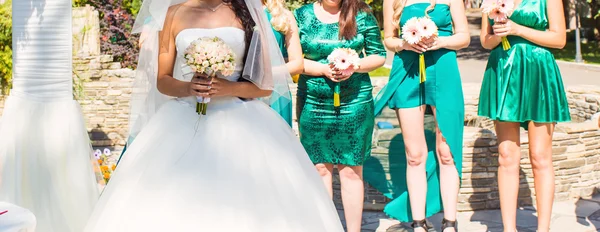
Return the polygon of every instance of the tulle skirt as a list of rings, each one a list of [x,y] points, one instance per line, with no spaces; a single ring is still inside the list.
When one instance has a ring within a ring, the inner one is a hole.
[[[35,230],[36,220],[34,215],[28,210],[9,203],[4,202],[0,202],[0,231],[5,232],[34,232]]]
[[[178,99],[165,103],[127,149],[99,201],[86,228],[85,232],[199,231],[306,232],[332,232],[343,231],[337,212],[316,171],[302,146],[287,123],[264,103],[257,101],[244,102],[236,98],[211,99],[207,115],[201,116],[195,113],[193,101]]]
[[[4,111],[0,125],[0,200],[18,205],[31,211],[37,219],[37,231],[44,232],[81,232],[87,221],[99,196],[99,190],[96,177],[93,171],[93,155],[89,140],[78,103],[72,99],[60,100],[47,100],[14,95],[7,98]]]

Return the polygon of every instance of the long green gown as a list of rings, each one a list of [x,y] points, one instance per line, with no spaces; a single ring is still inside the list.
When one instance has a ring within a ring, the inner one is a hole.
[[[500,45],[492,50],[489,57],[481,89],[478,112],[480,116],[484,116],[494,120],[509,122],[519,122],[526,130],[528,121],[543,123],[550,123],[570,121],[570,116],[568,104],[560,72],[553,55],[547,48],[533,43],[521,37],[513,36],[506,37],[512,47],[506,51]],[[515,9],[510,19],[518,24],[538,30],[545,30],[549,28],[549,24],[547,16],[547,4],[545,0],[523,0]]]
[[[271,108],[277,112],[288,124],[288,125],[292,126],[292,104],[283,104],[283,100],[276,100],[271,103]],[[273,31],[281,52],[284,58],[287,58],[288,54],[287,53],[287,49],[285,43],[285,35],[281,32],[278,31],[273,28]],[[270,21],[272,17],[269,11],[265,8],[265,12],[269,21]],[[271,97],[273,99],[280,98],[279,94],[274,91]],[[286,97],[291,100],[291,93]]]
[[[460,76],[455,50],[441,49],[434,51],[425,52],[426,74],[426,79],[425,83],[420,83],[419,72],[419,57],[417,53],[410,51],[402,51],[395,54],[389,81],[387,85],[380,91],[375,100],[375,115],[380,114],[386,105],[393,109],[402,108],[412,108],[424,105],[436,106],[437,123],[451,150],[459,176],[462,177],[462,150],[464,115],[464,101]],[[372,186],[393,200],[385,207],[384,212],[391,217],[404,222],[412,221],[409,197],[406,179],[406,172],[407,164],[403,137],[399,135],[391,141],[389,152],[389,161],[373,157],[364,164],[364,179]],[[426,164],[427,182],[428,189],[427,193],[426,216],[428,217],[442,210],[438,163],[435,151],[435,133],[426,129],[425,133],[429,151]],[[428,13],[439,29],[439,36],[449,36],[453,35],[452,19],[449,6],[445,4],[436,4],[435,8]],[[402,25],[412,18],[424,16],[426,8],[431,4],[429,2],[412,4],[404,8],[400,21]]]
[[[313,163],[324,163],[341,164],[351,166],[361,166],[370,155],[372,136],[374,125],[372,86],[368,73],[355,73],[347,80],[340,83],[340,106],[335,108],[333,99],[335,84],[324,76],[315,76],[301,75],[298,82],[298,100],[297,109],[300,137],[302,143]],[[314,12],[315,4],[308,4],[294,11],[299,27],[299,32],[301,44],[305,58],[324,64],[328,64],[327,57],[335,48],[349,48],[355,50],[363,57],[362,51],[367,55],[378,55],[385,57],[386,52],[381,41],[380,29],[375,18],[371,13],[359,12],[356,17],[357,29],[357,35],[350,40],[339,40],[339,23],[324,23],[317,19]]]

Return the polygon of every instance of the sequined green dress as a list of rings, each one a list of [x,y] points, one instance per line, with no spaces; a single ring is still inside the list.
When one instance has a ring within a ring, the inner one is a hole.
[[[371,80],[367,73],[355,73],[347,80],[340,83],[340,107],[334,107],[333,96],[334,83],[323,76],[315,76],[301,75],[298,82],[298,93],[297,116],[299,124],[300,139],[313,163],[329,163],[356,166],[362,165],[366,158],[370,156],[372,136],[374,125],[374,115]],[[356,16],[357,28],[357,36],[350,40],[340,40],[338,23],[326,24],[317,19],[314,12],[314,4],[308,4],[293,12],[299,25],[299,32],[302,49],[306,59],[313,60],[324,64],[328,63],[327,56],[336,48],[351,48],[362,54],[363,49],[367,55],[379,55],[385,57],[386,52],[382,44],[380,30],[374,16],[369,13],[361,12]]]
[[[455,51],[446,49],[425,52],[426,78],[425,83],[420,83],[419,72],[419,55],[411,51],[402,51],[395,54],[389,81],[387,85],[380,91],[375,99],[375,115],[380,114],[386,105],[393,109],[404,108],[412,108],[424,105],[436,106],[437,123],[451,150],[459,177],[462,176],[462,151],[464,116],[464,102],[460,75]],[[364,164],[364,179],[372,186],[393,200],[385,207],[384,212],[391,217],[404,222],[412,221],[409,197],[406,179],[406,172],[407,164],[404,143],[401,135],[391,141],[389,152],[389,157],[380,160],[374,156]],[[438,163],[435,151],[435,133],[427,129],[425,133],[429,151],[426,164],[427,182],[428,188],[427,192],[426,215],[428,217],[441,211],[442,207]],[[449,4],[436,4],[434,9],[428,14],[438,27],[439,36],[451,36],[453,32],[452,19]],[[403,11],[400,22],[402,26],[410,19],[414,17],[424,17],[426,8],[431,4],[427,3],[417,3],[406,6]]]
[[[519,122],[526,130],[528,121],[543,123],[550,123],[570,121],[569,109],[560,71],[552,54],[549,49],[533,43],[521,37],[513,36],[506,37],[512,46],[506,52],[501,45],[492,50],[489,57],[481,89],[479,104],[479,115],[487,117],[493,120],[512,122]],[[523,0],[515,9],[510,19],[518,24],[538,30],[546,30],[549,26],[547,15],[547,4],[545,0]]]

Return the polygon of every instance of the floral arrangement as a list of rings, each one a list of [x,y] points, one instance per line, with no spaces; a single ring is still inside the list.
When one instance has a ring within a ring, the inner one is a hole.
[[[495,22],[502,22],[506,21],[513,11],[514,5],[513,0],[484,0],[481,6],[482,12],[489,15],[487,16]],[[510,49],[510,44],[506,37],[502,37],[501,41],[504,51]]]
[[[186,64],[190,67],[193,72],[206,74],[212,78],[218,73],[224,76],[228,76],[232,75],[235,69],[235,54],[229,46],[221,39],[217,37],[202,37],[192,42],[185,51],[184,56],[186,60]],[[206,114],[207,103],[210,102],[210,98],[197,97],[197,105],[196,109],[199,114]]]
[[[402,28],[402,37],[404,41],[412,45],[414,45],[426,41],[434,40],[438,35],[438,28],[436,24],[428,17],[413,17],[406,22]],[[424,55],[422,52],[419,56],[419,74],[421,83],[425,82],[426,78],[426,68]]]
[[[107,184],[109,180],[110,180],[112,172],[116,169],[116,164],[112,164],[109,168],[108,160],[108,158],[111,154],[111,151],[107,148],[106,147],[103,151],[99,150],[99,149],[94,152],[94,156],[99,166],[100,170],[96,171],[100,172],[103,179]]]
[[[327,57],[328,61],[332,65],[337,69],[341,71],[342,75],[346,76],[351,75],[356,67],[359,67],[360,58],[358,54],[355,50],[347,48],[337,48]],[[336,107],[340,106],[340,84],[336,83],[334,90],[334,106]]]

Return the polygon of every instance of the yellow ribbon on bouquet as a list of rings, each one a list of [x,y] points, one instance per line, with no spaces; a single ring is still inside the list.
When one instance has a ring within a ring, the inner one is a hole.
[[[419,69],[420,83],[424,83],[426,80],[426,68],[424,54],[419,54]]]

